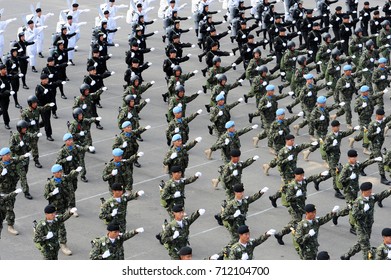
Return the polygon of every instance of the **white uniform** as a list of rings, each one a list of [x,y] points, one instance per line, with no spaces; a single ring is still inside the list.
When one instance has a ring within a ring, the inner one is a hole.
[[[40,26],[42,27],[38,27],[31,29],[28,26],[25,32],[25,40],[29,42],[35,41],[34,42],[36,43],[28,46],[27,45],[26,51],[28,56],[30,57],[29,60],[31,66],[34,67],[36,66],[37,45],[37,41],[38,35],[42,32],[45,27],[46,26]]]
[[[67,29],[67,34],[71,34],[76,32],[78,29],[78,24],[73,23],[71,24],[70,25],[68,21],[65,25],[65,26]],[[76,45],[76,35],[70,38],[69,37],[68,44],[68,48],[74,48]],[[72,51],[68,51],[68,58],[69,60],[73,60],[74,54],[74,50],[70,50]]]
[[[67,14],[72,16],[73,23],[79,23],[79,18],[80,14],[85,13],[91,11],[88,9],[86,9],[82,10],[78,9],[74,11],[72,10]],[[78,33],[75,35],[76,39],[76,43],[80,38],[80,29],[78,25]]]
[[[39,18],[37,15],[34,17],[34,23],[36,28],[39,27],[44,26],[46,21],[49,17],[54,15],[53,13],[49,13],[45,15],[41,15]],[[37,35],[36,41],[35,45],[36,43],[37,52],[40,53],[41,53],[43,49],[44,37],[44,32],[41,32],[41,33]]]
[[[8,24],[16,20],[16,18],[12,18],[14,19],[9,19],[5,21],[0,21],[0,59],[3,55],[4,45],[4,35],[3,35]]]

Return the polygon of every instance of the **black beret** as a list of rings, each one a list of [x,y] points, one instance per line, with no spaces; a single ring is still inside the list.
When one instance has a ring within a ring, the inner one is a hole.
[[[333,127],[340,126],[340,122],[338,120],[334,120],[331,122],[331,126]]]
[[[279,14],[275,15],[275,19],[281,19],[281,15],[277,15]]]
[[[380,108],[376,110],[376,115],[385,115],[385,113],[384,109]]]
[[[96,69],[96,67],[92,65],[91,67],[90,65],[87,69],[87,71],[91,71]]]
[[[366,2],[365,0],[364,5],[370,5],[370,4],[367,0]]]
[[[234,192],[243,192],[244,190],[243,184],[235,184],[233,188]]]
[[[313,24],[313,28],[315,26],[320,26],[319,22],[314,22]]]
[[[123,188],[121,184],[119,183],[114,183],[111,187],[112,190],[115,191],[123,191]]]
[[[131,62],[134,63],[140,63],[140,60],[137,58],[133,58]]]
[[[382,231],[382,236],[391,236],[391,228],[384,228]]]
[[[138,47],[138,45],[137,41],[133,41],[131,44],[132,47]]]
[[[174,48],[170,48],[169,53],[177,53],[177,50]]]
[[[285,140],[290,140],[295,139],[295,136],[291,134],[289,134],[285,136]]]
[[[305,212],[309,213],[307,212],[312,212],[316,211],[316,208],[314,204],[307,204],[307,206],[306,204],[304,208]]]
[[[29,26],[29,24],[33,24],[34,23],[33,20],[29,20],[27,23]]]
[[[42,11],[41,8],[37,8],[36,11],[36,13],[38,13]]]
[[[44,73],[42,75],[41,73],[40,79],[43,80],[44,79],[48,79],[48,75]]]
[[[349,15],[348,14],[344,14],[342,18],[345,19],[349,19]]]
[[[232,151],[231,149],[230,156],[233,157],[239,157],[241,155],[241,151],[238,149],[233,149]]]
[[[6,65],[4,64],[0,64],[0,69],[6,69]]]
[[[48,205],[44,208],[44,212],[48,214],[50,214],[56,212],[56,209],[54,205],[48,204],[50,205]]]
[[[376,10],[378,11],[374,11],[374,15],[379,15],[380,13],[380,11]]]
[[[312,14],[313,13],[313,9],[307,9],[306,12],[308,14]]]
[[[365,182],[360,185],[360,190],[363,191],[371,190],[373,186],[371,182]]]
[[[250,232],[249,231],[249,229],[247,225],[243,225],[239,226],[239,227],[237,231],[238,234],[242,234]]]
[[[105,9],[104,14],[109,14],[110,13],[107,9],[106,11]]]
[[[137,4],[137,8],[142,7],[142,5],[143,4],[139,3]]]
[[[172,166],[170,170],[171,173],[180,172],[182,171],[182,168],[179,166]]]
[[[74,3],[73,2],[72,7],[78,7],[80,5],[78,3]]]
[[[357,151],[352,149],[348,151],[347,156],[350,157],[357,157],[358,155]]]
[[[254,35],[253,34],[249,34],[247,37],[247,39],[254,39]]]
[[[284,27],[280,27],[279,30],[279,32],[285,32],[286,30],[286,28]]]
[[[300,167],[298,167],[294,170],[294,174],[298,175],[303,174],[304,174],[304,169]]]
[[[176,212],[182,212],[183,210],[183,206],[179,204],[180,205],[174,205],[172,209],[172,212],[178,213]]]
[[[181,37],[177,34],[176,34],[172,36],[173,39],[177,39]]]
[[[99,51],[100,53],[99,48],[93,48],[92,52],[95,53],[99,53]]]
[[[111,222],[107,227],[107,230],[110,231],[119,231],[119,224],[115,222]]]
[[[334,9],[337,11],[343,10],[342,9],[342,7],[340,6],[338,6]]]
[[[72,15],[68,15],[67,18],[68,19],[73,19]]]
[[[187,246],[184,246],[186,247],[182,247],[179,251],[179,255],[181,256],[190,255],[192,254],[192,248]]]
[[[54,61],[54,57],[49,56],[47,59],[47,62],[51,62]]]
[[[319,252],[317,256],[317,260],[330,260],[330,256],[329,256],[328,252],[324,251],[320,251],[322,252]]]

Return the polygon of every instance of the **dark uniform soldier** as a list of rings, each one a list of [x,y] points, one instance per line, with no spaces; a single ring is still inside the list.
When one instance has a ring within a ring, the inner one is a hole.
[[[130,231],[126,231],[122,234],[120,234],[120,226],[115,223],[110,223],[107,227],[108,234],[100,238],[97,238],[91,241],[92,248],[88,257],[92,260],[124,260],[124,248],[123,243],[129,239],[140,233],[144,232],[144,228],[139,228]]]
[[[60,244],[60,239],[59,235],[60,233],[60,229],[65,221],[69,219],[77,209],[73,208],[67,211],[63,214],[57,215],[55,206],[51,205],[47,205],[44,210],[45,214],[45,219],[40,221],[35,227],[34,232],[34,236],[33,241],[45,260],[58,260],[58,253],[60,246],[65,244]]]
[[[30,42],[26,41],[25,38],[25,34],[24,32],[20,32],[19,34],[18,32],[18,38],[19,40],[13,44],[12,48],[17,48],[19,63],[20,70],[23,75],[21,79],[22,79],[23,87],[25,89],[29,89],[29,88],[26,83],[26,76],[28,65],[28,60],[26,60],[30,57],[26,55],[26,47],[35,43],[34,41]]]
[[[174,219],[168,224],[165,227],[162,234],[162,241],[165,247],[168,251],[169,256],[174,260],[179,260],[179,250],[183,247],[189,245],[190,226],[202,215],[205,213],[205,209],[200,209],[193,213],[189,216],[184,216],[184,210],[182,205],[175,205],[172,209]]]
[[[109,60],[112,56],[112,54],[110,54],[103,56],[100,55],[100,52],[98,48],[94,48],[92,51],[92,56],[87,62],[87,71],[90,66],[94,66],[96,69],[96,73],[100,75],[104,74],[107,70],[108,72],[107,64],[107,60]]]
[[[174,117],[168,124],[168,128],[167,126],[166,133],[167,145],[170,146],[172,136],[176,134],[180,134],[182,139],[182,141],[185,145],[188,140],[190,131],[189,124],[189,123],[195,119],[196,117],[202,113],[202,110],[200,109],[196,112],[186,117],[182,117],[182,108],[181,106],[177,106],[173,108],[173,111]]]
[[[123,86],[124,88],[125,89],[132,84],[131,81],[131,77],[135,75],[137,75],[140,79],[140,83],[142,83],[144,81],[142,76],[142,72],[149,68],[152,63],[148,62],[144,63],[145,64],[140,65],[140,62],[138,58],[133,58],[131,62],[131,64],[129,68],[128,67],[124,74],[124,80],[126,83],[127,84]]]
[[[137,199],[143,195],[145,191],[141,190],[131,194],[125,193],[122,185],[118,183],[114,183],[111,187],[112,192],[112,196],[103,203],[100,207],[99,218],[107,225],[111,223],[115,223],[119,225],[121,233],[125,233],[126,229],[126,223],[127,207],[129,202],[133,200]]]
[[[16,195],[21,192],[22,192],[22,189],[16,189],[16,190],[8,194],[0,193],[0,237],[1,239],[1,234],[3,227],[3,222],[6,216],[7,211],[6,208],[6,203],[10,200],[15,199]]]
[[[384,228],[381,233],[383,238],[383,243],[376,248],[376,255],[375,259],[378,260],[390,260],[391,258],[391,228]]]
[[[379,34],[381,27],[381,23],[384,19],[380,17],[380,13],[377,9],[377,11],[374,11],[372,19],[370,21],[370,34],[374,35]]]
[[[11,81],[8,75],[7,74],[7,69],[5,64],[0,63],[0,111],[3,116],[4,124],[6,129],[11,129],[9,125],[10,121],[9,113],[8,112],[10,100],[10,95],[14,92],[12,91],[11,90]]]
[[[163,71],[164,71],[166,75],[165,80],[166,78],[166,82],[168,82],[170,78],[174,74],[173,69],[175,66],[190,59],[190,54],[184,57],[177,57],[177,51],[175,48],[171,48],[169,51],[168,59],[167,57],[163,62]]]
[[[49,78],[49,83],[52,82],[56,82],[58,83],[58,87],[60,91],[62,100],[63,99],[67,99],[66,95],[65,97],[63,86],[66,82],[67,78],[66,71],[66,67],[68,66],[68,62],[64,62],[56,64],[55,58],[53,57],[48,57],[46,67],[43,68],[41,73],[47,74]]]
[[[19,73],[19,63],[20,59],[18,57],[18,50],[16,47],[12,47],[10,51],[10,55],[5,62],[5,64],[7,68],[7,72],[11,79],[11,86],[13,93],[14,91],[13,98],[15,103],[15,107],[19,109],[22,108],[19,103],[17,95],[20,85],[19,78],[21,78],[25,75],[23,73]]]
[[[337,6],[335,9],[335,13],[331,16],[330,23],[331,23],[335,39],[338,41],[341,40],[339,29],[340,31],[340,26],[342,23],[342,18],[344,14],[342,12],[342,8],[341,6]]]

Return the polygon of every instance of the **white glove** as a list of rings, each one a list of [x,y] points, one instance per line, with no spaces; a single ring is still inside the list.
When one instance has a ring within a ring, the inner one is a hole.
[[[81,172],[83,168],[84,167],[79,166],[76,168],[76,172]]]
[[[241,103],[245,100],[243,98],[239,98],[238,101],[239,102]]]
[[[345,86],[345,88],[350,88],[350,83],[346,83]]]
[[[171,154],[170,159],[173,159],[177,158],[177,153],[175,152]]]
[[[13,96],[15,93],[16,92],[11,90],[10,92],[10,96],[11,94]]]
[[[352,180],[355,180],[357,177],[358,176],[354,173],[352,173],[349,178]]]
[[[67,162],[68,161],[72,161],[72,157],[73,158],[71,154],[70,156],[66,157]]]
[[[278,132],[279,135],[283,135],[283,131],[281,130],[279,131]]]
[[[62,60],[63,58],[63,56],[61,54],[58,58],[58,60]]]
[[[311,229],[308,234],[311,236],[313,236],[317,233],[312,229]]]
[[[122,148],[126,148],[128,145],[126,141],[124,143],[123,141]]]
[[[314,41],[318,41],[318,40],[317,36],[315,39],[314,37]]]
[[[367,107],[367,103],[365,102],[363,102],[362,107],[362,108],[366,108]]]
[[[269,102],[267,102],[266,107],[268,108],[272,107],[272,104]]]
[[[19,73],[18,75],[19,77],[23,77],[25,75],[23,73]]]
[[[5,176],[8,172],[6,168],[4,168],[1,173],[2,176]]]
[[[59,190],[57,186],[51,193],[53,195],[55,195],[59,193]]]
[[[96,119],[97,121],[101,121],[102,119],[102,117],[98,116],[100,117],[96,117]]]
[[[109,257],[111,255],[109,250],[107,250],[102,254],[102,258],[105,259]]]
[[[202,114],[202,109],[198,109],[200,110],[197,110],[197,114],[199,115]]]
[[[333,146],[337,146],[338,144],[338,140],[336,139],[334,139],[332,144]]]
[[[95,147],[93,146],[89,146],[88,148],[90,152],[94,152],[95,151]]]
[[[155,81],[153,79],[150,83],[151,85],[155,84]]]
[[[338,71],[341,69],[340,66],[337,66],[336,69]]]
[[[328,53],[331,53],[331,50],[329,49],[328,48],[326,52]]]
[[[137,195],[141,197],[142,196],[144,195],[144,191],[142,190],[141,190],[137,192]]]
[[[148,130],[152,127],[149,125],[148,125],[144,127],[146,128],[144,129]]]
[[[40,133],[37,133],[37,136],[38,138],[42,136],[42,133],[38,132]]]
[[[220,256],[217,254],[215,254],[211,256],[210,259],[211,260],[217,260]]]
[[[53,233],[54,232],[49,231],[46,236],[46,240],[50,239],[54,236]]]
[[[329,171],[327,169],[325,172],[324,170],[321,174],[321,176],[325,176],[329,175]]]
[[[199,90],[195,93],[198,95],[204,92],[201,90]],[[178,103],[178,105],[179,105],[179,104]]]
[[[310,97],[312,96],[312,92],[311,91],[307,93],[307,96]]]
[[[113,210],[111,214],[112,217],[116,216],[118,212],[118,209],[116,208],[114,209]]]
[[[249,258],[248,254],[247,253],[243,253],[241,259],[242,260],[248,260]]]
[[[309,54],[313,54],[313,51],[311,50],[308,51]]]
[[[379,134],[381,132],[381,128],[379,127],[377,127],[376,132],[376,134]]]
[[[294,155],[289,155],[287,159],[290,161],[292,161],[294,157],[292,156]]]
[[[295,94],[293,93],[295,92],[292,91],[288,92],[289,97],[290,96],[293,96]]]
[[[367,68],[365,68],[361,70],[363,71],[361,72],[366,72],[370,69]]]
[[[11,68],[13,69],[16,68],[16,64],[12,64]]]
[[[324,121],[325,120],[325,116],[323,115],[321,115],[319,119],[320,121]]]
[[[270,236],[271,236],[275,235],[276,231],[275,229],[271,229],[267,231],[266,234]]]
[[[200,172],[196,172],[194,176],[198,178],[202,176],[202,173]]]
[[[179,232],[177,231],[175,231],[172,237],[174,239],[175,239],[179,236]]]
[[[117,169],[113,169],[111,173],[112,176],[116,176],[118,174],[118,170]]]
[[[45,89],[44,92],[44,94],[48,93],[48,89]]]
[[[356,131],[360,130],[360,126],[358,125],[359,126],[355,126],[354,129]]]
[[[302,117],[304,116],[304,112],[302,111],[298,113],[297,116]]]
[[[266,86],[268,84],[265,80],[262,84],[264,86]]]
[[[77,208],[75,207],[74,207],[70,209],[70,213],[74,214],[75,213],[77,212]]]
[[[223,111],[219,111],[218,114],[218,116],[222,116],[223,115]]]
[[[259,157],[260,156],[257,155],[253,156],[253,160],[255,160],[255,161],[259,159]]]
[[[92,80],[91,82],[91,86],[95,85],[96,84],[95,80]]]
[[[23,190],[21,188],[17,188],[14,192],[14,193],[18,194],[22,192]]]
[[[144,152],[138,152],[137,155],[137,157],[142,157],[144,154]]]
[[[144,100],[146,101],[144,102],[149,103],[150,102],[150,98],[148,98]]]
[[[369,204],[367,203],[365,203],[364,208],[364,210],[365,212],[369,210],[370,208]]]
[[[127,117],[128,119],[132,118],[133,115],[129,112],[128,111]]]
[[[144,228],[142,226],[141,228],[137,228],[135,231],[138,233],[143,233],[144,232]]]
[[[261,189],[261,193],[265,193],[270,189],[267,187],[265,187]]]
[[[181,195],[180,191],[176,191],[174,194],[174,198],[182,197],[181,196]]]
[[[35,119],[34,121],[33,119],[30,123],[30,125],[35,125],[36,123]]]
[[[205,209],[199,209],[198,212],[201,216],[205,214]]]
[[[112,70],[110,74],[113,75],[116,73],[113,71]]]
[[[339,211],[340,207],[338,206],[334,206],[332,210],[333,213],[337,213]]]
[[[382,79],[382,80],[386,79],[385,75],[381,75],[380,79]]]
[[[176,133],[180,133],[178,132],[180,131],[178,127],[174,129],[175,134]]]
[[[235,169],[232,174],[234,176],[238,176],[239,172],[238,174],[238,170]]]
[[[31,157],[31,153],[27,152],[29,153],[25,153],[23,156],[26,158]]]
[[[195,141],[198,143],[202,141],[202,137],[199,137],[195,138]]]
[[[79,135],[81,136],[85,136],[85,132],[84,131],[80,131]]]
[[[112,56],[111,52],[110,54],[108,54],[109,57],[113,57]],[[95,65],[95,67],[96,67],[96,66]]]
[[[239,79],[238,82],[238,83],[242,84],[244,80],[243,79]]]
[[[233,216],[235,217],[233,218],[239,217],[237,216],[241,215],[241,211],[239,209],[237,210],[236,210]]]
[[[297,189],[296,196],[297,197],[299,197],[303,195],[302,191],[300,188],[298,191]]]
[[[318,141],[314,141],[312,142],[311,143],[312,146],[317,146],[318,145]]]
[[[196,74],[198,73],[198,70],[195,70],[191,73]]]
[[[84,111],[87,107],[87,105],[85,104],[84,105],[83,103],[82,108]]]
[[[64,85],[66,84],[66,81],[62,81],[61,84]]]
[[[252,127],[252,129],[257,129],[258,128],[258,124],[254,124]]]
[[[382,157],[376,157],[374,160],[378,162],[382,162],[383,158],[382,160]]]
[[[226,138],[225,141],[225,145],[228,145],[230,143],[230,139]]]
[[[5,88],[5,84],[3,82],[0,87],[1,89]]]
[[[327,82],[326,85],[330,86],[331,84],[332,86],[332,82]]]
[[[24,146],[24,142],[22,140],[19,144],[20,147],[23,147]]]
[[[119,47],[119,44],[117,43],[116,42],[114,46],[116,47]],[[120,27],[117,28],[120,29]]]

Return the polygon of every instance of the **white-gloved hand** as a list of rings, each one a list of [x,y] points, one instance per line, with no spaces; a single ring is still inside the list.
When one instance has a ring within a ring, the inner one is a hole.
[[[261,189],[261,193],[265,193],[270,189],[267,187],[265,187]]]
[[[252,129],[257,129],[258,128],[258,124],[254,124],[253,126],[252,124]]]
[[[198,143],[200,143],[202,141],[202,137],[198,137],[194,139],[196,140],[195,141]]]
[[[308,97],[311,97],[312,96],[312,92],[310,90],[307,94]]]
[[[225,141],[225,145],[228,145],[230,143],[230,139],[226,138]]]
[[[172,237],[173,239],[177,239],[175,238],[179,237],[179,232],[177,231],[175,231]]]
[[[266,234],[270,236],[274,236],[276,232],[276,230],[275,229],[271,229],[266,232]]]
[[[337,213],[339,211],[340,207],[338,206],[334,206],[332,210],[333,213]]]
[[[382,157],[376,157],[374,160],[378,162],[382,162],[383,158],[382,160]]]
[[[174,130],[175,133],[179,133],[179,131],[180,131],[178,127],[177,126]]]
[[[96,83],[96,81],[94,80],[91,81],[91,86],[95,85]]]
[[[381,79],[383,80],[386,79],[385,75],[381,75],[380,78]]]
[[[32,126],[36,124],[36,122],[37,121],[33,120],[30,122],[30,126],[31,124]]]
[[[297,189],[296,196],[297,197],[299,197],[303,195],[302,191],[300,188],[298,191]]]
[[[112,176],[116,176],[118,174],[118,170],[117,169],[113,169],[111,173]]]
[[[50,193],[53,195],[55,195],[59,193],[59,188],[57,187]]]
[[[118,209],[116,208],[112,210],[111,216],[113,217],[117,215],[118,211]]]
[[[264,86],[266,86],[268,84],[265,80],[262,84]]]
[[[318,145],[318,141],[314,141],[312,142],[311,143],[312,146],[317,146]]]
[[[143,233],[144,232],[144,228],[142,227],[138,228],[135,230],[137,233]]]
[[[114,75],[115,73],[115,71],[111,71],[111,73],[109,74]]]
[[[304,112],[302,111],[298,113],[297,116],[302,117],[304,116]]]
[[[129,112],[128,111],[127,117],[128,119],[132,118],[133,115]]]
[[[201,90],[199,90],[195,93],[198,95],[204,92]],[[179,105],[179,104],[178,103],[178,105]]]
[[[25,153],[23,156],[26,158],[27,158],[31,157],[31,153],[27,152],[29,153]]]
[[[215,254],[211,256],[210,259],[211,260],[217,260],[220,256],[217,254]]]
[[[364,210],[365,212],[369,210],[370,209],[370,205],[367,203],[365,203],[364,206]]]
[[[1,171],[1,176],[5,176],[8,172],[6,168],[3,168],[2,173]]]
[[[144,156],[144,152],[138,152],[137,155],[137,157],[141,157]]]
[[[367,103],[365,102],[363,102],[362,107],[362,108],[366,108],[367,107]]]
[[[87,104],[83,104],[82,107],[83,111],[84,110],[87,108]]]
[[[272,107],[272,104],[269,102],[267,102],[266,107],[268,108]]]
[[[66,81],[62,81],[61,84],[64,85],[66,84]]]
[[[102,254],[102,258],[105,259],[109,257],[111,255],[109,250],[107,250]]]
[[[359,126],[355,126],[354,129],[356,131],[360,130],[361,127],[358,125]]]
[[[150,102],[150,98],[148,98],[144,100],[146,101],[144,102],[149,103]]]
[[[354,173],[352,173],[349,178],[352,180],[355,180],[357,177],[358,176]]]
[[[222,116],[223,115],[223,111],[219,111],[218,114],[218,116]]]
[[[337,146],[338,144],[338,140],[336,139],[334,139],[332,143],[333,146]]]
[[[255,161],[259,159],[259,156],[258,155],[254,155],[253,157],[253,161],[254,159]]]
[[[113,57],[112,56],[111,52],[110,54],[108,54],[109,57]],[[96,66],[95,65],[95,67],[96,67]]]
[[[21,188],[17,188],[14,192],[14,193],[18,194],[22,192],[23,190]]]
[[[200,110],[196,110],[198,111],[196,112],[198,115],[202,114],[202,109],[198,109]]]
[[[239,172],[238,174],[238,170],[235,169],[232,173],[233,176],[238,176]]]
[[[46,236],[46,240],[48,240],[52,238],[53,238],[54,235],[52,231],[49,231]]]
[[[315,229],[311,229],[308,234],[311,236],[313,236],[317,233],[313,230]]]
[[[238,101],[240,103],[241,103],[245,100],[243,98],[239,98]]]
[[[85,136],[85,131],[80,131],[79,135],[81,136]]]
[[[155,84],[155,81],[153,79],[150,83],[151,85]]]
[[[176,191],[174,194],[174,198],[182,197],[181,196],[181,195],[180,191]]]
[[[241,211],[239,209],[237,210],[236,210],[233,216],[235,217],[233,218],[239,217],[237,216],[241,215]]]
[[[325,116],[323,115],[321,115],[319,119],[320,121],[324,121],[325,120]]]
[[[13,96],[15,93],[15,91],[11,90],[10,92],[10,96],[11,94]]]
[[[70,213],[74,214],[75,213],[77,212],[77,208],[75,207],[74,207],[70,209]]]
[[[93,146],[89,146],[88,148],[90,152],[94,152],[95,151],[95,147]]]
[[[383,90],[383,93],[387,93],[388,91],[387,87],[386,89]]]
[[[38,138],[42,136],[42,133],[38,132],[40,133],[37,133],[37,136]]]
[[[205,214],[205,209],[199,209],[198,212],[201,216]]]
[[[82,166],[78,166],[76,169],[76,172],[81,172],[83,168]]]
[[[324,170],[321,174],[321,176],[328,176],[329,175],[329,171],[327,169],[325,172]]]
[[[241,260],[248,260],[249,258],[248,254],[247,253],[243,253],[241,257]]]
[[[116,47],[119,47],[119,44],[117,43],[116,42],[114,46]],[[118,29],[120,28],[119,26]]]
[[[191,73],[196,74],[198,73],[198,70],[195,70]]]
[[[292,161],[294,157],[292,156],[294,155],[289,155],[287,159],[290,161]]]
[[[171,154],[170,159],[173,159],[177,158],[177,153],[175,152]]]
[[[123,141],[122,148],[126,148],[128,145],[129,144],[125,141],[124,143]]]
[[[24,141],[21,141],[19,144],[20,147],[23,147],[24,145]]]
[[[343,107],[346,103],[345,102],[341,102],[340,101],[339,106]]]
[[[283,135],[283,131],[281,130],[279,131],[278,132],[279,135]]]
[[[381,132],[381,128],[379,127],[377,127],[376,132],[376,134],[379,134]]]
[[[102,119],[102,117],[98,116],[100,117],[96,117],[96,119],[97,121],[101,121]]]
[[[44,92],[44,94],[48,93],[48,89],[45,89]]]
[[[196,172],[194,176],[198,178],[202,176],[202,173],[200,172]]]
[[[67,162],[68,161],[72,161],[72,157],[73,158],[71,154],[70,156],[66,157]]]

